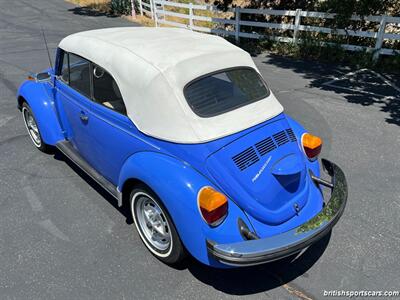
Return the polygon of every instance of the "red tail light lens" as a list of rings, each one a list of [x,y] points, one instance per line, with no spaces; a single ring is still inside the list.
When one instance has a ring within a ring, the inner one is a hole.
[[[217,226],[222,223],[226,216],[228,211],[228,204],[227,197],[223,194],[217,191],[211,187],[203,187],[198,194],[198,203],[200,212],[204,220],[208,225],[213,226]]]
[[[308,133],[304,133],[302,136],[302,145],[305,153],[308,158],[312,160],[315,160],[320,153],[322,148],[322,139],[317,136]]]

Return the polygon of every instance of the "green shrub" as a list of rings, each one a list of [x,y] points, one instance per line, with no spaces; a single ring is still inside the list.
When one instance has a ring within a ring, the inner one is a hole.
[[[111,13],[119,15],[130,15],[132,7],[131,0],[111,0],[110,7]]]

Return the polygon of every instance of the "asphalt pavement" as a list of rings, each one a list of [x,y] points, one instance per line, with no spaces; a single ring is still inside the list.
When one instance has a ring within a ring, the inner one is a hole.
[[[399,76],[302,61],[263,54],[253,58],[269,85],[288,113],[325,141],[322,156],[337,162],[347,175],[349,190],[348,206],[341,220],[330,235],[292,261],[285,260],[251,268],[228,270],[211,269],[191,259],[178,268],[172,268],[161,263],[150,254],[141,242],[133,225],[127,223],[125,213],[117,208],[115,201],[60,154],[46,155],[36,150],[29,139],[16,106],[15,94],[18,86],[30,72],[37,72],[49,66],[40,28],[44,29],[52,55],[59,41],[69,33],[96,28],[135,25],[122,19],[93,13],[60,0],[12,1],[0,0],[0,299],[230,299],[236,297],[255,299],[321,299],[325,290],[400,290],[399,280],[400,226],[400,101]]]

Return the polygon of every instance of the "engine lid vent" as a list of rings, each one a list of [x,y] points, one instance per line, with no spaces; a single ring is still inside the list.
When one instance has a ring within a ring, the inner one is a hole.
[[[260,155],[262,156],[268,153],[277,148],[277,147],[271,137],[269,137],[255,144],[255,146]]]
[[[278,145],[279,146],[280,146],[288,142],[289,142],[289,140],[285,132],[286,131],[281,131],[275,134],[273,134],[273,137],[275,141]]]
[[[263,156],[283,145],[289,142],[296,142],[297,140],[295,135],[292,129],[288,128],[280,131],[276,133],[269,137],[267,137],[241,152],[232,157],[232,159],[238,168],[242,171],[259,161],[261,156]]]
[[[239,169],[242,171],[252,165],[259,161],[259,157],[257,156],[256,152],[253,147],[249,147],[249,148],[232,157],[233,160]]]
[[[292,129],[290,128],[286,130],[286,132],[288,135],[291,142],[293,142],[297,141],[296,137]]]

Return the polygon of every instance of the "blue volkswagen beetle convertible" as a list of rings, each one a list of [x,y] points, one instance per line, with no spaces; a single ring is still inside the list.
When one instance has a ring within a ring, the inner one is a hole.
[[[298,253],[317,241],[331,230],[343,213],[347,197],[347,184],[342,170],[335,164],[325,159],[318,160],[322,144],[321,139],[306,131],[301,125],[284,113],[282,107],[266,84],[248,53],[219,37],[173,28],[111,28],[77,33],[64,38],[58,46],[55,67],[30,77],[19,88],[17,99],[27,130],[34,145],[40,150],[46,152],[56,148],[96,181],[118,201],[118,205],[129,207],[136,229],[144,244],[152,254],[167,264],[179,263],[189,253],[202,263],[215,267],[244,266],[266,263]],[[326,175],[321,179],[321,164]]]

